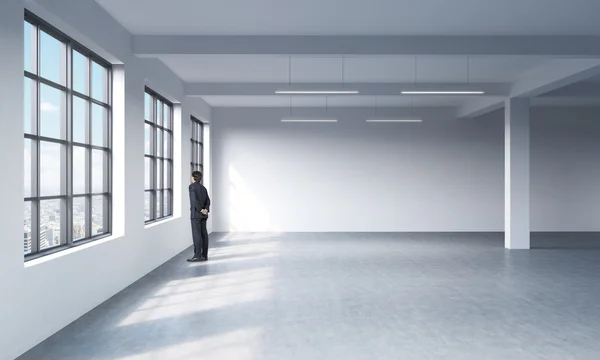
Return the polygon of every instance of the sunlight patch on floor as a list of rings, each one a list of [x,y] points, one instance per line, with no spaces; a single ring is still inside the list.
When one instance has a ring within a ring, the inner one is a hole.
[[[245,271],[232,272],[224,274],[211,275],[185,280],[176,280],[168,283],[153,296],[140,305],[137,309],[120,322],[118,326],[124,326],[173,317],[183,316],[195,313],[217,309],[271,298],[273,291],[272,286],[273,268],[262,268]]]

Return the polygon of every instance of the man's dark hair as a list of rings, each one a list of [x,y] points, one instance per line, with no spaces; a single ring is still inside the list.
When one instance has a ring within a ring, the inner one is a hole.
[[[200,182],[202,180],[203,176],[202,172],[198,171],[193,171],[191,175],[193,178],[195,182]]]

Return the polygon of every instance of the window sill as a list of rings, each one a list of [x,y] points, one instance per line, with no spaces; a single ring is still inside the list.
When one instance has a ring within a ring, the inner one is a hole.
[[[152,228],[172,221],[178,218],[176,217],[175,217],[171,215],[171,216],[166,217],[148,222],[145,223],[145,229]]]
[[[118,235],[111,235],[106,237],[86,243],[81,245],[68,248],[60,251],[27,261],[23,264],[25,268],[29,268],[66,256],[76,253],[95,246],[117,239],[124,236]]]

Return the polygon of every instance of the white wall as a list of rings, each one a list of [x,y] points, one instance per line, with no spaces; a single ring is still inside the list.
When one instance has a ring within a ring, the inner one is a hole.
[[[215,231],[504,231],[504,143],[503,110],[474,119],[454,119],[451,113],[429,110],[423,114],[424,122],[419,124],[366,124],[364,120],[373,110],[357,109],[329,110],[341,119],[338,124],[283,124],[278,121],[289,110],[267,109],[213,109],[214,215]],[[600,210],[600,120],[600,109],[570,108],[533,108],[531,125],[531,231],[598,231]]]
[[[600,231],[600,108],[582,108],[554,107],[552,108],[534,108],[532,112],[531,131],[530,173],[531,189],[531,231]]]
[[[190,113],[210,122],[211,109],[199,99],[186,99],[182,82],[158,60],[137,59],[131,52],[131,36],[92,0],[2,0],[0,4],[0,113],[2,128],[0,135],[0,167],[5,175],[2,182],[2,203],[0,207],[1,248],[0,257],[0,359],[12,359],[30,348],[90,310],[187,247],[191,244],[186,187],[189,183],[190,143]],[[22,158],[23,136],[23,24],[24,6],[64,32],[119,66],[115,64],[114,139],[114,228],[112,237],[25,263],[22,254],[23,162]],[[145,84],[180,105],[176,106],[175,141],[175,214],[173,218],[149,227],[144,226],[143,174],[144,170],[143,92]]]
[[[501,231],[503,223],[503,122],[483,119],[455,120],[451,111],[430,109],[418,114],[424,119],[424,123],[380,124],[365,123],[365,118],[374,114],[372,109],[332,109],[329,114],[338,116],[341,121],[335,124],[314,124],[282,123],[278,120],[289,110],[265,109],[213,109],[213,165],[215,201],[214,214],[216,231],[238,230],[311,231]],[[295,109],[294,114],[309,111]]]

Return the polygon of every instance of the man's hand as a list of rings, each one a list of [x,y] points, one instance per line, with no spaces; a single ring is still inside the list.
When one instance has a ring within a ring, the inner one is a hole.
[[[202,209],[201,212],[203,215],[208,215],[208,210],[206,209]]]

